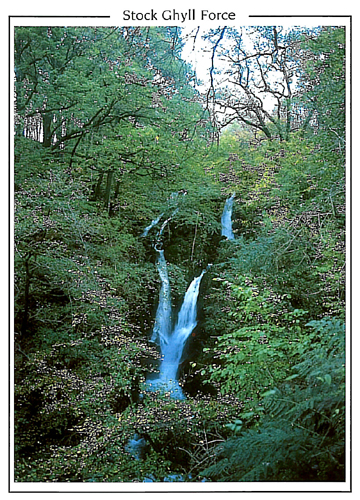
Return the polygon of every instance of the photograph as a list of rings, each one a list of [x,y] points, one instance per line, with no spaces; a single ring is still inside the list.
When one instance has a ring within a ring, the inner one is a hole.
[[[159,491],[349,491],[350,466],[349,419],[350,410],[349,245],[350,109],[349,105],[351,17],[246,17],[246,22],[225,5],[216,12],[209,8],[119,8],[116,26],[111,19],[12,17],[9,22],[10,96],[10,292],[9,375],[10,491]]]

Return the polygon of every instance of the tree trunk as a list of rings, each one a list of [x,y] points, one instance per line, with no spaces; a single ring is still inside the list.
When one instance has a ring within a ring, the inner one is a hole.
[[[94,199],[97,200],[100,198],[101,190],[101,186],[103,179],[104,173],[102,170],[99,174],[98,180],[94,190]]]
[[[113,175],[113,171],[108,171],[107,175],[107,179],[105,195],[104,200],[104,205],[107,209],[109,213],[110,207],[110,197],[111,187]]]
[[[24,300],[24,311],[21,329],[21,332],[22,336],[25,336],[27,332],[28,324],[29,307],[30,285],[30,279],[31,277],[29,269],[29,257],[25,261],[25,279]]]
[[[119,192],[120,185],[120,181],[118,180],[116,183],[115,187],[114,200],[116,200],[118,196]]]
[[[46,147],[50,147],[51,145],[51,127],[52,115],[49,113],[44,113],[43,116],[43,146]]]

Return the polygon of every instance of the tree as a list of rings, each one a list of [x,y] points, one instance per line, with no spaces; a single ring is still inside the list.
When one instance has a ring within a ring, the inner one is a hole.
[[[245,408],[229,426],[234,434],[213,451],[217,459],[202,473],[218,481],[272,481],[279,480],[344,481],[344,422],[345,344],[344,329],[345,307],[345,168],[344,131],[345,113],[344,29],[340,28],[325,28],[302,38],[302,49],[306,54],[299,77],[296,106],[303,106],[303,113],[296,131],[290,134],[287,141],[264,141],[243,152],[239,147],[238,160],[233,162],[234,172],[243,174],[243,184],[229,179],[229,188],[237,188],[242,203],[236,210],[236,217],[240,219],[236,240],[220,249],[216,280],[205,304],[206,318],[205,329],[216,338],[204,348],[204,370],[210,382],[218,382],[222,391],[236,394],[244,403]],[[234,152],[234,144],[229,142],[230,133],[223,136]]]
[[[303,69],[300,81],[300,97],[303,108],[308,117],[307,124],[312,123],[312,128],[322,142],[322,146],[344,157],[345,151],[345,70],[345,27],[327,27],[321,29],[317,37],[304,35],[303,46],[307,47],[307,58],[303,63]]]
[[[187,67],[179,60],[180,42],[176,29],[164,28],[145,29],[121,28],[37,28],[17,28],[15,35],[15,80],[17,132],[22,128],[27,136],[42,140],[44,146],[67,156],[70,166],[76,158],[84,158],[100,171],[112,169],[115,159],[127,167],[132,165],[137,172],[160,176],[166,175],[166,169],[171,167],[164,162],[160,165],[147,159],[156,149],[156,137],[163,136],[173,139],[175,149],[190,131],[200,127],[201,113],[192,90],[186,83]],[[187,119],[182,112],[177,117],[172,113],[164,114],[182,102],[187,104]],[[105,167],[97,165],[99,148],[108,152]],[[174,76],[183,83],[175,89]]]
[[[250,411],[240,413],[236,421],[228,425],[234,435],[216,449],[218,459],[216,463],[203,471],[203,475],[219,481],[345,481],[345,417],[344,326],[342,322],[325,318],[320,321],[312,321],[307,326],[313,330],[307,337],[301,347],[294,347],[298,352],[298,361],[293,367],[289,376],[278,382],[276,387],[262,392],[262,403]],[[252,355],[261,350],[261,345],[253,350]],[[261,413],[261,423],[254,423]]]
[[[211,60],[208,89],[206,95],[207,106],[217,127],[221,128],[233,122],[238,121],[252,128],[255,133],[260,131],[268,140],[278,136],[282,140],[287,140],[291,131],[297,127],[295,118],[297,113],[296,97],[298,80],[303,70],[301,63],[306,57],[306,51],[301,44],[301,33],[308,31],[303,28],[288,30],[282,27],[253,27],[237,29],[227,27],[211,30],[203,36],[210,46]]]

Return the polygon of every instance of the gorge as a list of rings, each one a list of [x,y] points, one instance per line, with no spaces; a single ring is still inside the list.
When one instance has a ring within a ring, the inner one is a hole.
[[[156,343],[160,349],[161,358],[158,377],[154,378],[148,378],[147,383],[148,390],[161,390],[170,393],[171,397],[177,399],[184,399],[185,397],[177,379],[177,375],[185,346],[197,324],[197,304],[201,281],[207,269],[203,269],[199,276],[193,278],[185,294],[175,326],[173,326],[172,314],[171,289],[164,252],[161,248],[162,244],[161,237],[166,226],[179,209],[177,206],[170,216],[162,223],[157,235],[154,248],[159,254],[156,262],[156,266],[160,277],[161,283],[157,310],[151,337],[151,341]],[[232,231],[232,211],[234,194],[225,203],[224,211],[221,219],[223,228],[222,233],[229,239],[234,238]],[[165,213],[161,213],[143,232],[141,236],[146,237],[151,229],[157,226]],[[177,200],[178,193],[173,193],[169,200]],[[212,265],[208,264],[207,270]]]

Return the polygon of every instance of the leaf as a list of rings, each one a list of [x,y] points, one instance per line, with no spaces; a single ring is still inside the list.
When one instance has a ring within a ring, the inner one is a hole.
[[[234,422],[234,423],[225,424],[225,427],[229,428],[231,430],[235,433],[237,433],[241,431],[243,422],[241,420],[237,419]]]
[[[252,417],[252,416],[256,413],[252,411],[250,412],[241,413],[242,418],[244,418],[244,419]]]
[[[279,391],[276,389],[272,389],[270,390],[269,390],[261,394],[262,397],[267,397],[273,395],[274,395]]]

